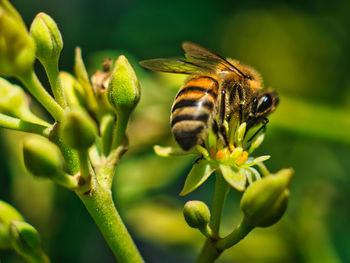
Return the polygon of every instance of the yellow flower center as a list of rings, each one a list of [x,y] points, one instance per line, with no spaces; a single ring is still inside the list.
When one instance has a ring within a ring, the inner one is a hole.
[[[214,147],[211,147],[210,150],[210,154],[214,160],[215,159],[217,161],[225,159],[230,157],[232,153],[236,148],[232,145],[229,145],[231,146],[219,150],[219,151],[216,152]],[[240,165],[246,162],[248,158],[248,153],[247,151],[243,151],[241,155],[236,159],[235,163],[238,165]]]

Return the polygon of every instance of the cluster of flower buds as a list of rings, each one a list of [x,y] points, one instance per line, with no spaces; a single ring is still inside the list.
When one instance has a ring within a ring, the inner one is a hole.
[[[26,88],[52,116],[56,122],[52,125],[31,112],[29,95],[19,86],[13,84],[0,77],[0,126],[2,127],[35,133],[43,136],[47,139],[31,138],[23,142],[23,152],[25,166],[33,175],[52,179],[59,184],[70,189],[77,189],[83,182],[79,179],[84,178],[86,182],[91,182],[89,178],[94,174],[91,170],[89,152],[92,147],[98,147],[97,152],[107,158],[115,150],[126,143],[126,130],[130,115],[140,100],[140,86],[134,70],[124,56],[120,56],[114,63],[110,60],[105,64],[103,72],[96,72],[90,80],[83,61],[80,48],[76,49],[74,70],[75,76],[65,72],[59,72],[58,65],[59,59],[63,46],[62,36],[54,20],[45,13],[39,13],[32,22],[29,33],[19,14],[7,0],[0,0],[0,75],[17,77]],[[44,67],[54,96],[50,95],[42,85],[35,74],[33,66],[36,57]],[[96,162],[103,160],[99,158],[94,158]]]
[[[48,14],[40,13],[35,17],[28,31],[21,17],[8,0],[0,0],[0,76],[17,78],[29,93],[28,95],[21,86],[15,85],[0,77],[0,127],[8,128],[40,135],[26,138],[22,145],[24,164],[28,171],[36,177],[47,178],[64,187],[74,191],[82,199],[90,198],[86,205],[93,209],[97,206],[109,206],[107,210],[118,220],[112,200],[110,191],[115,167],[119,159],[126,150],[128,141],[126,131],[130,116],[140,99],[140,85],[132,67],[124,55],[115,60],[105,60],[103,72],[96,72],[90,79],[83,61],[80,47],[75,50],[74,75],[66,72],[59,72],[58,64],[63,45],[62,36],[56,23]],[[14,210],[0,202],[0,248],[12,246],[19,254],[27,258],[31,255],[30,262],[47,262],[41,251],[38,233]],[[33,96],[53,118],[53,122],[43,120],[31,111],[29,94]],[[45,70],[53,96],[42,84],[35,73],[34,66],[35,58],[41,63]],[[124,239],[133,245],[119,217],[118,229],[124,231]],[[108,215],[103,215],[100,208],[93,212],[109,219]],[[105,222],[97,221],[103,232]],[[113,244],[117,242],[114,237],[108,240]],[[110,197],[108,205],[103,201]],[[109,232],[105,231],[107,238]]]

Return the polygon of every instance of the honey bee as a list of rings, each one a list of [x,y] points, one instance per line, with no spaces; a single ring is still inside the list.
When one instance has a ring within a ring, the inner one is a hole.
[[[146,60],[139,62],[143,67],[155,71],[186,74],[190,75],[178,92],[173,103],[171,111],[171,129],[176,140],[183,150],[188,150],[198,144],[204,144],[203,139],[207,133],[209,128],[213,128],[213,130],[222,141],[224,146],[228,146],[228,135],[224,124],[230,122],[232,118],[238,119],[240,123],[247,122],[246,131],[258,124],[262,123],[262,125],[249,140],[256,136],[259,132],[265,128],[268,122],[267,115],[274,111],[279,102],[277,94],[271,90],[263,91],[262,86],[262,81],[260,75],[252,68],[232,59],[226,59],[196,44],[188,42],[185,42],[181,45],[185,52],[186,59],[169,59],[163,58]]]

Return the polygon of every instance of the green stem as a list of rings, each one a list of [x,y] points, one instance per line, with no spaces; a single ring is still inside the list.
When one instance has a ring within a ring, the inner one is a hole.
[[[115,117],[111,114],[105,114],[102,118],[101,122],[100,129],[102,144],[102,151],[104,156],[108,156],[108,155],[110,152],[111,146],[113,139],[113,130],[115,121]]]
[[[224,250],[231,247],[236,244],[246,236],[254,227],[247,223],[247,221],[243,218],[240,224],[226,237],[216,242],[216,248],[220,250]]]
[[[118,263],[139,263],[144,262],[124,224],[114,205],[111,192],[109,189],[105,189],[100,186],[94,178],[93,181],[93,186],[89,193],[76,192],[82,201],[97,225],[114,255]]]
[[[66,108],[67,104],[62,85],[60,79],[59,74],[58,63],[58,59],[54,58],[56,59],[46,59],[41,61],[41,62],[44,67],[47,74],[48,79],[55,99],[62,108]]]
[[[75,189],[79,187],[79,181],[77,177],[75,176],[70,175],[62,171],[59,171],[57,175],[52,176],[52,179],[58,184],[69,189]]]
[[[77,152],[73,150],[69,147],[63,142],[61,136],[60,138],[59,129],[60,123],[56,122],[52,128],[49,136],[49,140],[55,143],[60,149],[65,160],[67,165],[67,169],[70,174],[75,174],[79,172],[79,160]]]
[[[122,114],[117,114],[117,120],[114,132],[113,138],[112,149],[115,149],[122,144],[125,138],[125,135],[128,122],[129,118],[129,114],[128,114],[120,113]]]
[[[212,263],[221,255],[222,251],[216,249],[213,243],[208,240],[207,240],[196,262],[199,263]]]
[[[209,225],[207,224],[205,227],[201,228],[199,228],[199,229],[203,235],[207,237],[209,239],[211,239],[216,238],[216,237]]]
[[[62,108],[60,106],[50,95],[45,89],[40,82],[35,73],[34,70],[29,71],[29,72],[18,77],[28,90],[53,117],[55,120],[62,121],[64,116],[64,112]]]
[[[216,178],[216,180],[214,194],[211,211],[211,219],[210,224],[211,228],[216,236],[219,236],[219,231],[222,213],[224,206],[224,205],[229,188],[221,173],[217,171],[215,174]]]
[[[211,217],[210,226],[213,232],[213,236],[219,237],[220,224],[224,205],[229,188],[221,173],[217,171],[215,174],[216,178],[214,194],[211,211]],[[197,263],[211,263],[215,261],[221,254],[223,250],[218,250],[211,239],[207,239],[198,258]]]
[[[266,166],[262,163],[257,163],[256,165],[258,168],[260,172],[263,176],[264,177],[269,176],[270,174],[270,173]]]
[[[50,133],[51,129],[51,127],[38,124],[29,122],[16,118],[5,115],[0,113],[0,127],[26,132],[38,134],[44,136],[44,137],[48,137]]]
[[[78,153],[80,168],[80,172],[81,176],[84,180],[85,181],[89,181],[90,179],[89,164],[88,153],[87,149],[85,150],[79,150]]]
[[[96,170],[96,177],[99,184],[106,189],[111,189],[115,168],[120,159],[125,152],[126,152],[127,148],[122,146],[119,146],[119,147],[111,152],[108,157]]]

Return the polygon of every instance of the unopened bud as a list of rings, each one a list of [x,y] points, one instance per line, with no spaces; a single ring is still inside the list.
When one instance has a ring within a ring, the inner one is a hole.
[[[98,106],[95,95],[91,86],[88,74],[82,57],[82,52],[81,50],[78,46],[75,50],[75,55],[74,72],[76,77],[78,81],[81,85],[84,91],[84,100],[85,108],[88,108],[90,112],[97,113],[98,111]]]
[[[36,57],[41,61],[45,61],[49,59],[52,60],[57,61],[63,47],[63,43],[61,34],[54,20],[48,15],[42,12],[40,12],[34,19],[30,28],[30,33],[35,42],[36,46]]]
[[[119,56],[119,57],[115,63],[110,79],[107,90],[107,97],[109,102],[116,112],[117,116],[117,122],[112,145],[112,149],[114,149],[125,142],[126,134],[126,130],[128,122],[130,115],[138,103],[140,98],[140,86],[138,80],[134,71],[127,59],[123,56]]]
[[[16,117],[23,120],[36,123],[45,125],[46,123],[39,118],[31,112],[29,102],[29,98],[22,88],[7,81],[6,79],[0,78],[0,112],[13,117]]]
[[[12,220],[10,226],[10,235],[11,243],[13,247],[19,254],[24,255],[32,254],[32,253],[40,248],[40,239],[39,234],[35,228],[29,224],[23,221]]]
[[[26,73],[33,68],[33,64],[35,59],[35,45],[33,39],[29,35],[25,25],[21,17],[11,4],[6,0],[1,0],[0,3],[0,75],[7,77],[8,76],[19,76]]]
[[[74,149],[79,150],[85,150],[89,148],[95,141],[97,132],[97,128],[94,122],[88,114],[81,110],[76,109],[76,110],[67,113],[62,124],[61,130],[61,134],[63,139],[65,143]]]
[[[23,89],[16,85],[12,84],[5,79],[0,77],[0,112],[11,116],[23,119],[26,119],[22,117],[27,115],[28,112],[30,112],[29,107],[28,98],[25,93]]]
[[[286,210],[289,193],[289,186],[292,174],[293,173],[291,169],[283,169],[274,175],[268,176],[255,182],[247,188],[242,197],[240,205],[247,221],[253,226],[266,227],[274,224],[280,219]]]
[[[0,249],[7,249],[11,247],[10,238],[10,229],[9,231],[10,226],[10,222],[13,220],[21,220],[23,221],[24,219],[20,213],[13,207],[7,203],[3,201],[0,200]]]
[[[24,141],[23,146],[23,157],[25,166],[33,175],[43,177],[50,177],[55,175],[61,171],[62,167],[62,162],[60,152],[57,146],[45,139],[40,137],[34,137],[28,139]]]
[[[203,228],[209,223],[210,217],[210,211],[206,204],[204,202],[198,201],[189,201],[185,204],[183,212],[185,219],[188,225],[193,228]]]
[[[115,63],[110,80],[108,87],[107,92],[108,99],[110,103],[114,108],[118,114],[123,115],[129,116],[139,101],[140,97],[140,85],[135,73],[132,67],[124,56],[120,56]]]
[[[79,82],[70,74],[70,73],[62,71],[64,72],[60,72],[60,78],[64,92],[66,98],[69,106],[73,108],[75,107],[79,107],[83,105],[85,101],[84,100],[85,92],[83,88]]]
[[[246,131],[246,124],[245,122],[243,123],[237,128],[236,133],[236,143],[239,145],[241,145],[245,135]]]

